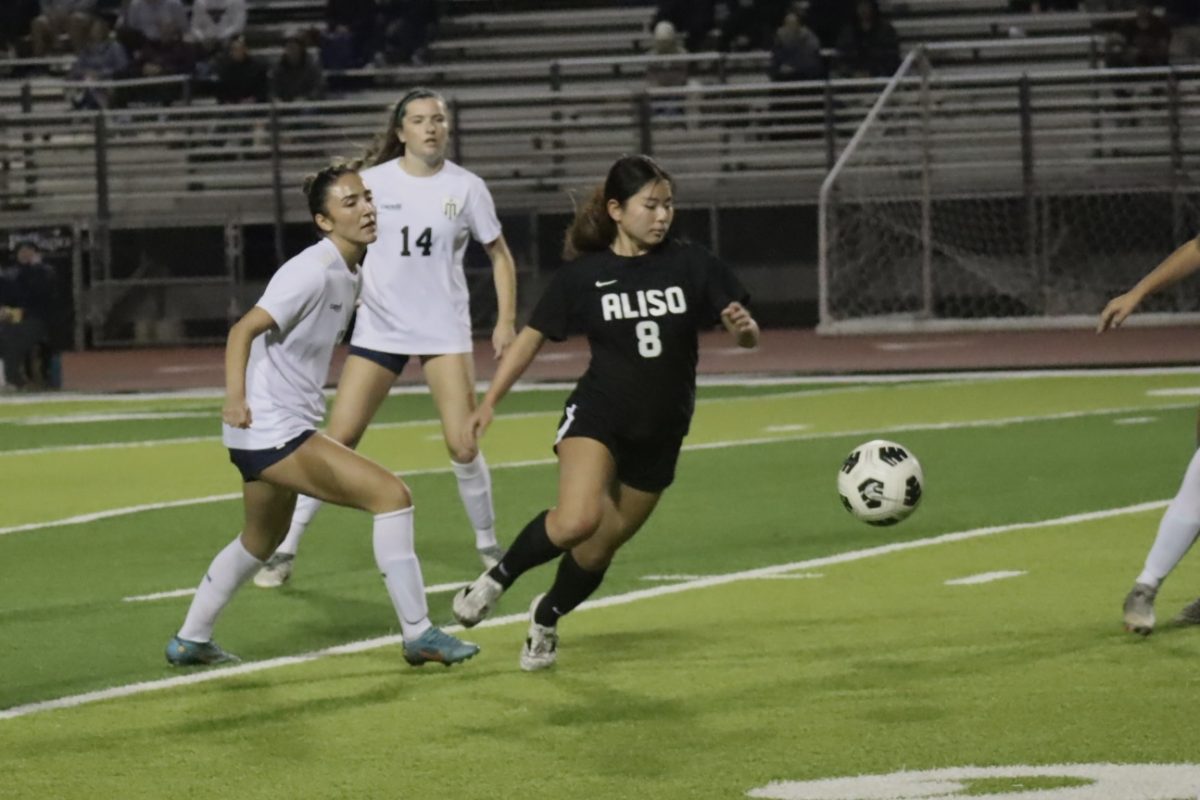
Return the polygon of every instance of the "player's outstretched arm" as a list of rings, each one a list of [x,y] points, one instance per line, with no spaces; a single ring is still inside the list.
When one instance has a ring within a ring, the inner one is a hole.
[[[1181,246],[1144,277],[1130,290],[1112,299],[1101,312],[1097,328],[1097,334],[1118,327],[1136,308],[1144,299],[1190,275],[1200,268],[1200,241],[1194,239]]]
[[[252,422],[251,414],[245,398],[245,374],[253,339],[277,325],[268,312],[256,305],[232,327],[228,335],[225,356],[226,395],[222,416],[225,423],[237,428],[249,428]]]
[[[721,313],[722,324],[735,338],[739,347],[750,348],[757,346],[759,339],[759,327],[748,310],[736,301],[730,303]]]
[[[488,389],[479,405],[469,418],[465,433],[466,445],[474,447],[479,437],[483,435],[492,421],[495,407],[503,398],[528,367],[545,341],[544,334],[527,325],[517,336],[511,345],[506,349]]]

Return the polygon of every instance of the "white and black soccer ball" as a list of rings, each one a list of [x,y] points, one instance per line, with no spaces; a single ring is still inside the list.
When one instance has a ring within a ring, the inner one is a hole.
[[[911,515],[920,503],[924,486],[923,471],[916,457],[905,447],[894,442],[883,440],[873,440],[856,447],[844,461],[837,475],[838,492],[846,509],[857,518],[869,524],[881,526],[896,524]]]

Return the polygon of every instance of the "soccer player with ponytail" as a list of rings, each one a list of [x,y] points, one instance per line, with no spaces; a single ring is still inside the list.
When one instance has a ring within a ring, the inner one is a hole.
[[[373,540],[375,558],[401,625],[404,659],[416,667],[430,661],[452,664],[472,657],[480,648],[443,632],[429,621],[423,578],[414,549],[412,500],[407,485],[386,469],[315,430],[324,415],[325,401],[322,390],[335,345],[342,339],[359,295],[362,261],[368,245],[376,240],[376,209],[358,173],[349,166],[328,167],[306,181],[305,188],[312,217],[323,238],[278,268],[256,305],[230,329],[226,349],[226,394],[223,412],[223,441],[243,478],[244,528],[215,558],[199,586],[180,630],[167,644],[165,656],[175,667],[214,664],[239,660],[211,640],[216,619],[239,588],[259,570],[286,534],[299,493],[370,512],[374,517]]]
[[[596,591],[617,551],[643,526],[674,477],[677,461],[694,409],[699,330],[721,322],[741,347],[757,346],[759,327],[745,307],[748,295],[728,266],[701,247],[669,238],[674,209],[671,177],[655,162],[646,156],[628,156],[614,163],[603,186],[579,209],[567,236],[563,255],[572,262],[559,269],[523,329],[503,357],[491,385],[468,424],[468,445],[487,430],[496,408],[548,338],[558,342],[577,329],[587,333],[592,361],[569,397],[554,440],[560,468],[556,505],[536,515],[515,539],[499,563],[455,595],[453,613],[467,628],[478,623],[490,612],[503,592],[529,569],[557,559],[557,574],[548,592],[535,598],[520,666],[528,671],[550,667],[557,659],[558,621]]]

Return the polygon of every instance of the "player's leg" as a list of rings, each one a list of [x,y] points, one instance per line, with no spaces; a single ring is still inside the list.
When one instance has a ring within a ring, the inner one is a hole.
[[[472,353],[426,356],[422,358],[423,370],[439,415],[445,442],[457,481],[460,498],[475,533],[476,548],[485,567],[495,566],[502,553],[496,535],[490,471],[482,453],[476,448],[467,448],[464,443],[467,421],[476,404]]]
[[[601,524],[607,494],[615,479],[616,466],[610,449],[598,440],[584,437],[567,437],[558,442],[559,476],[558,502],[555,507],[534,517],[514,540],[497,565],[486,572],[456,595],[453,604],[455,617],[467,627],[475,625],[489,613],[502,593],[526,571],[559,557],[562,553],[593,535]]]
[[[530,625],[520,659],[521,668],[527,672],[551,667],[556,662],[558,641],[557,626],[558,620],[575,609],[598,589],[616,552],[640,530],[658,503],[662,492],[648,492],[618,483],[606,499],[602,520],[595,534],[575,546],[560,557],[554,581],[549,591],[535,598],[530,608]]]
[[[360,356],[352,355],[347,358],[342,372],[326,432],[327,436],[351,448],[356,447],[366,429],[386,397],[398,373],[389,367]],[[321,506],[321,500],[302,494],[297,501],[286,537],[254,579],[255,584],[263,588],[274,588],[282,585],[290,579],[301,538]]]
[[[381,466],[326,436],[318,434],[311,437],[290,456],[264,470],[261,476],[266,480],[321,500],[368,511],[374,515],[373,547],[376,560],[401,625],[406,660],[415,665],[436,661],[449,664],[464,660],[478,652],[477,646],[448,635],[430,624],[422,572],[414,547],[413,512],[410,493],[403,481]]]
[[[1158,588],[1195,542],[1200,531],[1200,448],[1192,456],[1178,492],[1169,505],[1160,521],[1155,540],[1147,556],[1143,569],[1125,600],[1123,608],[1125,625],[1128,630],[1144,635],[1150,634],[1155,624],[1154,601]]]
[[[218,616],[242,584],[257,571],[284,535],[296,500],[296,492],[262,480],[255,480],[244,483],[244,530],[217,555],[210,565],[196,592],[182,627],[168,645],[166,655],[169,662],[178,666],[219,663],[238,660],[211,641],[213,627]]]

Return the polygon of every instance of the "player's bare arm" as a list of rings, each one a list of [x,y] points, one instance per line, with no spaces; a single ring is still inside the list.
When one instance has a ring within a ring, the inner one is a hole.
[[[231,328],[227,338],[225,363],[226,393],[222,417],[224,422],[232,427],[247,428],[252,424],[251,413],[245,397],[245,375],[253,340],[268,330],[276,327],[275,321],[265,309],[255,306]]]
[[[492,336],[492,342],[495,359],[500,359],[516,337],[515,323],[516,315],[516,274],[515,261],[503,235],[485,246],[493,267],[493,275],[497,299],[497,319]]]
[[[544,334],[527,325],[516,337],[511,346],[507,348],[488,389],[484,397],[469,419],[465,434],[468,444],[473,445],[486,431],[494,415],[494,409],[528,367],[544,343],[545,339]]]
[[[1130,290],[1112,299],[1105,307],[1101,313],[1097,328],[1097,334],[1120,326],[1145,298],[1187,277],[1200,268],[1200,241],[1193,239],[1178,248]]]

